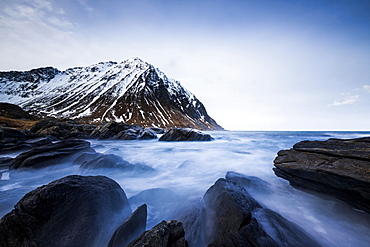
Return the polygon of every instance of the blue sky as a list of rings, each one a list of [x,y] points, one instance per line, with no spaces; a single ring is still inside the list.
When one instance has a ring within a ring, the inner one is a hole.
[[[203,102],[210,115],[226,129],[241,130],[370,130],[370,74],[370,1],[323,0],[319,1],[288,0],[200,1],[112,0],[108,1],[98,0],[16,0],[10,1],[0,0],[0,70],[26,70],[43,66],[53,66],[62,70],[71,67],[89,65],[102,61],[120,61],[137,56],[159,68],[169,77],[177,79]]]

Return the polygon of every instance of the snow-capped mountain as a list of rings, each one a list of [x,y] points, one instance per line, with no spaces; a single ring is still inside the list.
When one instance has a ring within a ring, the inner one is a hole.
[[[52,67],[40,68],[27,71],[20,71],[0,72],[0,101],[17,104],[34,114],[75,119],[85,122],[115,121],[147,127],[151,126],[164,128],[175,127],[188,127],[206,130],[223,129],[207,113],[202,103],[190,92],[180,85],[178,81],[167,78],[163,72],[138,58],[133,58],[119,63],[113,62],[103,62],[86,67],[80,67],[72,68],[62,71]]]

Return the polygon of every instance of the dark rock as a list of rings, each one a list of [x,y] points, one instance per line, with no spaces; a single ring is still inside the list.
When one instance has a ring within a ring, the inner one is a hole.
[[[95,125],[87,124],[81,124],[75,121],[66,119],[60,119],[48,118],[39,121],[33,125],[30,129],[30,131],[38,136],[42,136],[49,135],[59,138],[63,139],[74,138],[79,138],[86,139],[91,138],[91,133],[96,127]]]
[[[28,150],[32,148],[41,146],[49,144],[57,140],[55,137],[50,136],[40,137],[41,138],[27,139],[31,137],[22,131],[14,129],[10,129],[11,131],[6,130],[2,132],[4,136],[7,136],[4,138],[0,139],[0,152],[3,153],[9,153],[17,151],[26,150]],[[1,134],[1,130],[0,128],[0,132]]]
[[[303,229],[274,212],[261,206],[240,184],[224,179],[219,179],[214,185],[210,187],[204,196],[203,201],[194,207],[183,211],[178,218],[183,222],[186,233],[186,238],[192,246],[256,246],[308,246],[312,247],[320,245],[307,234]]]
[[[274,171],[276,175],[285,179],[289,180],[290,184],[297,188],[311,190],[326,194],[332,195],[360,209],[370,213],[370,173],[368,172],[370,167],[370,138],[359,138],[357,139],[344,140],[336,139],[330,139],[326,141],[305,141],[295,144],[292,149],[279,151],[278,155],[274,161],[275,165]]]
[[[219,179],[206,193],[203,198],[206,211],[207,230],[205,239],[209,246],[278,246],[274,240],[270,237],[269,237],[252,216],[252,211],[261,207],[243,188],[234,183],[228,182],[224,179]]]
[[[104,176],[88,176],[86,177],[74,175],[53,181],[47,185],[42,186],[28,193],[15,205],[15,209],[3,217],[0,221],[0,240],[1,246],[106,246],[111,236],[121,220],[126,218],[130,215],[131,211],[128,201],[124,192],[116,182]]]
[[[11,142],[22,140],[27,140],[28,138],[26,134],[23,131],[16,129],[4,127],[0,128],[0,141],[5,142]],[[10,139],[7,138],[12,138]]]
[[[112,168],[128,168],[128,167],[132,166],[129,162],[125,161],[120,157],[116,155],[112,154],[106,154],[96,153],[95,157],[89,160],[84,162],[81,164],[81,168],[86,169],[91,169]]]
[[[31,147],[37,147],[46,145],[50,144],[54,141],[55,141],[59,140],[52,136],[46,136],[37,138],[33,139],[30,139],[24,142],[33,146]]]
[[[138,138],[140,131],[135,129],[128,129],[123,131],[122,131],[110,138],[108,139],[121,140],[134,140]]]
[[[143,205],[137,208],[130,216],[114,233],[109,242],[108,247],[117,247],[126,246],[132,241],[138,237],[146,230],[147,207],[145,203]]]
[[[149,129],[145,129],[141,131],[138,137],[138,139],[144,140],[155,139],[157,138],[156,132],[153,131]]]
[[[17,129],[3,127],[1,128],[0,129],[0,152],[3,153],[9,153],[20,150],[25,150],[29,149],[33,146],[25,142],[28,138],[26,134],[22,131]]]
[[[203,133],[197,130],[185,128],[174,128],[172,129],[171,129],[162,136],[159,140],[160,141],[211,141],[213,138],[208,134]]]
[[[3,168],[9,168],[10,163],[12,162],[13,158],[9,157],[0,157],[0,169]]]
[[[91,134],[92,138],[103,139],[128,140],[133,140],[138,138],[140,133],[143,129],[139,126],[135,125],[131,125],[123,123],[119,123],[111,121],[111,122],[101,124],[101,125],[97,126]]]
[[[144,246],[151,247],[184,247],[188,246],[184,236],[185,233],[181,222],[175,221],[169,221],[167,222],[163,221],[157,225],[150,230],[143,233],[136,239],[130,243],[127,247],[140,247]]]
[[[75,156],[82,152],[91,151],[90,144],[89,142],[81,140],[69,139],[70,140],[65,140],[55,143],[53,143],[39,147],[34,148],[19,155],[12,161],[11,166],[12,169],[29,168],[38,168],[51,165],[57,164],[65,161],[68,159],[74,160]]]

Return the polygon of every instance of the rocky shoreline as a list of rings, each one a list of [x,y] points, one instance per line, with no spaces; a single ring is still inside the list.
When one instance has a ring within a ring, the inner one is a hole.
[[[361,138],[344,140],[338,139],[330,139],[326,141],[303,141],[294,145],[292,149],[280,151],[274,162],[275,166],[274,171],[276,175],[288,180],[292,186],[302,189],[306,189],[326,194],[332,195],[365,212],[370,213],[370,138]]]
[[[321,245],[299,226],[259,203],[248,192],[251,185],[257,183],[259,189],[263,190],[269,184],[264,181],[233,172],[228,172],[224,178],[220,178],[211,186],[197,203],[185,204],[169,215],[174,220],[160,222],[151,229],[147,229],[148,205],[154,202],[146,200],[145,192],[155,196],[156,190],[143,191],[128,200],[124,189],[113,180],[104,176],[91,176],[71,175],[56,180],[29,192],[15,205],[13,210],[0,219],[0,246],[106,246],[110,247],[127,246],[290,246],[319,246]],[[20,173],[31,170],[36,172],[41,168],[66,163],[84,170],[114,169],[120,172],[127,172],[137,171],[150,174],[155,172],[154,168],[141,164],[133,164],[116,155],[99,153],[85,139],[114,140],[138,140],[157,139],[160,134],[159,141],[209,141],[213,139],[210,135],[190,129],[176,128],[169,130],[149,128],[112,122],[97,125],[81,124],[71,120],[44,119],[34,124],[28,131],[4,127],[0,129],[0,153],[21,152],[14,158],[0,158],[0,172],[8,171]],[[308,189],[335,196],[364,211],[369,213],[369,196],[370,138],[365,138],[347,140],[331,139],[324,141],[305,141],[295,144],[291,150],[281,150],[275,160],[275,174],[290,181],[293,187]],[[171,202],[178,200],[176,194],[168,191]],[[166,203],[161,198],[157,198],[156,204]],[[141,203],[133,213],[132,206]]]
[[[243,186],[235,181],[249,179],[240,174],[229,174],[225,179],[220,179],[205,193],[200,205],[194,205],[190,208],[180,210],[176,217],[179,220],[163,221],[146,232],[147,205],[143,204],[132,213],[130,204],[123,189],[115,181],[103,176],[85,176],[73,175],[62,178],[40,187],[28,193],[15,205],[14,209],[0,220],[0,238],[1,246],[106,246],[110,247],[129,246],[247,246],[321,246],[298,226],[272,211],[265,208],[252,198]]]

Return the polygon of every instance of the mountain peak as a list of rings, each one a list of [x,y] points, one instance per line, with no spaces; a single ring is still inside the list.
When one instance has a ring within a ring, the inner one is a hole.
[[[188,127],[200,129],[222,129],[213,119],[209,117],[202,103],[189,91],[181,86],[178,81],[167,78],[165,74],[140,58],[135,57],[121,62],[101,62],[90,66],[70,68],[64,71],[49,67],[23,72],[12,72],[11,76],[8,72],[0,72],[0,100],[21,105],[26,110],[46,116],[63,117],[75,119],[86,122],[117,121],[149,127],[149,126],[166,128],[173,127]]]

